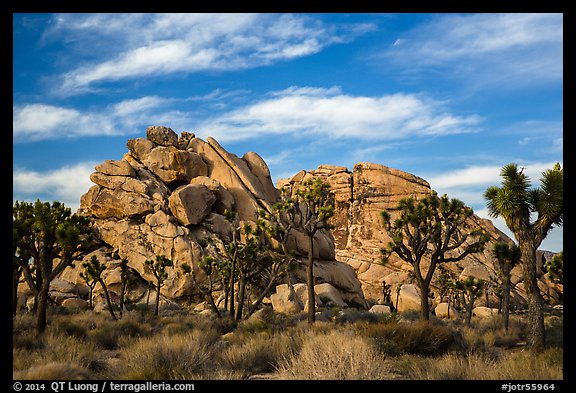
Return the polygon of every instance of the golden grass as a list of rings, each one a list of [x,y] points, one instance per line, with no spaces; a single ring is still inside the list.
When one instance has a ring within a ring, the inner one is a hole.
[[[35,366],[27,370],[19,371],[14,371],[13,378],[17,380],[87,380],[96,379],[95,375],[90,371],[71,362],[51,362],[46,364]]]
[[[563,350],[558,348],[551,348],[540,354],[534,354],[527,351],[509,353],[498,359],[479,353],[462,354],[450,353],[437,357],[432,358],[409,355],[404,355],[393,360],[393,366],[403,375],[403,379],[420,380],[514,380],[522,379],[531,380],[559,380],[563,378],[563,367],[562,356]]]
[[[169,380],[175,380],[196,379],[211,369],[211,360],[213,356],[208,341],[202,338],[201,334],[197,332],[168,336],[138,338],[131,346],[124,349],[120,356],[120,361],[113,371],[116,379]]]
[[[306,337],[299,352],[289,355],[278,367],[278,378],[283,379],[328,380],[368,380],[391,379],[393,375],[386,359],[365,339],[344,331],[334,330],[325,334],[317,333]]]

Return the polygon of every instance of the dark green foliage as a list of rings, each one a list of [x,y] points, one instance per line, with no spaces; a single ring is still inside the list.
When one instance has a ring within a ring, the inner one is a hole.
[[[550,260],[546,262],[545,266],[549,279],[557,283],[563,284],[563,251],[560,252],[553,256]]]

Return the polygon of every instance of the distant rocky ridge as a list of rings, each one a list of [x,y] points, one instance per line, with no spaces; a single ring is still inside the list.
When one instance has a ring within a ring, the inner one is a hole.
[[[279,188],[287,184],[299,184],[309,178],[319,177],[329,184],[334,195],[335,214],[331,221],[334,226],[333,232],[336,252],[336,260],[346,263],[352,267],[361,283],[366,298],[373,301],[382,301],[382,288],[383,282],[392,286],[392,293],[395,293],[397,285],[411,283],[410,274],[412,267],[395,255],[391,256],[388,264],[384,266],[379,263],[381,247],[385,246],[390,240],[381,222],[380,212],[387,209],[392,215],[400,199],[411,196],[419,199],[432,192],[429,183],[423,179],[409,173],[382,165],[359,161],[350,172],[346,167],[327,165],[320,165],[317,169],[308,171],[302,170],[289,179],[281,179],[276,183]],[[495,227],[491,221],[474,215],[466,224],[470,227],[482,227],[490,236],[490,241],[486,246],[484,252],[470,255],[459,262],[444,265],[458,277],[463,278],[470,276],[486,280],[496,276],[495,260],[491,253],[495,242],[500,241],[513,243],[512,239]],[[540,268],[538,284],[545,300],[554,305],[560,298],[562,288],[552,283]],[[522,281],[522,267],[518,266],[512,270],[514,288],[512,292],[512,303],[519,305],[525,304],[525,293]],[[498,303],[494,296],[488,299],[491,306],[496,308]],[[539,252],[538,258],[542,258],[543,252]],[[543,256],[551,257],[549,252]]]

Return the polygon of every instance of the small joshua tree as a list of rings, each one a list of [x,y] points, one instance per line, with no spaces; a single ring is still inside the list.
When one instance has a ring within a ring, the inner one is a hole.
[[[472,276],[468,276],[465,280],[456,282],[456,286],[465,294],[466,300],[465,307],[466,305],[466,324],[470,326],[474,306],[475,300],[481,296],[484,286],[484,281],[480,279],[477,279]]]
[[[146,260],[145,263],[146,266],[151,269],[153,274],[156,279],[156,298],[155,311],[154,313],[157,317],[159,314],[160,290],[168,276],[167,267],[172,267],[174,266],[172,261],[164,256],[158,254],[155,261],[150,260]]]
[[[105,263],[101,263],[95,255],[93,255],[88,262],[83,263],[84,271],[84,281],[87,278],[93,281],[97,281],[102,287],[109,311],[113,319],[118,320],[114,312],[107,287],[102,277],[102,273],[103,273],[107,266]]]
[[[88,287],[89,289],[89,305],[92,310],[93,307],[93,291],[98,281],[91,276],[85,273],[86,272],[82,272],[81,271],[80,276],[84,281]]]
[[[499,242],[494,245],[493,254],[497,261],[499,270],[499,278],[501,278],[502,288],[502,301],[503,323],[505,330],[508,330],[509,324],[509,312],[511,283],[511,269],[520,262],[521,252],[519,248],[515,245],[509,246],[508,244]]]

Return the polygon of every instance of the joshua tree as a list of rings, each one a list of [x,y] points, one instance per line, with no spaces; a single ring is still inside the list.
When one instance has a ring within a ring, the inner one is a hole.
[[[84,271],[84,279],[88,278],[99,283],[102,287],[109,311],[113,319],[118,320],[114,312],[107,287],[102,277],[102,273],[103,273],[107,266],[105,263],[101,263],[95,255],[93,255],[88,262],[83,263]]]
[[[13,263],[21,267],[28,286],[35,296],[35,300],[37,316],[37,333],[42,334],[46,328],[46,317],[50,283],[68,267],[88,253],[93,244],[89,236],[91,231],[89,218],[70,213],[71,209],[56,201],[51,204],[37,200],[34,204],[16,201],[13,207]]]
[[[156,279],[156,294],[155,315],[158,316],[159,314],[160,290],[168,276],[168,272],[166,270],[167,267],[174,267],[173,262],[169,259],[162,255],[157,255],[155,261],[149,260],[145,260],[145,265],[151,269],[153,274]]]
[[[454,291],[454,283],[456,279],[455,274],[453,273],[444,266],[441,263],[438,267],[440,274],[436,277],[435,283],[439,290],[439,294],[440,302],[443,302],[445,298],[447,301],[447,315],[450,319],[450,305]]]
[[[401,199],[397,207],[399,214],[397,218],[393,220],[390,214],[386,211],[381,212],[384,226],[391,239],[387,247],[381,249],[383,263],[387,262],[390,255],[394,252],[403,260],[411,264],[415,278],[421,294],[421,320],[429,321],[428,300],[430,283],[437,265],[461,260],[470,254],[480,252],[488,240],[488,235],[480,228],[469,230],[465,229],[464,223],[473,213],[472,209],[466,206],[460,200],[450,199],[445,195],[438,197],[436,192],[432,191],[429,195],[418,201],[411,197]],[[422,271],[422,263],[424,258],[428,253],[430,260],[427,272]]]
[[[510,246],[506,243],[498,242],[494,246],[493,254],[497,261],[502,283],[502,301],[503,323],[505,330],[508,330],[509,324],[509,312],[511,283],[511,270],[520,262],[521,254],[520,249],[515,245]]]
[[[456,282],[457,288],[463,292],[467,298],[467,301],[465,302],[466,310],[466,324],[470,326],[474,305],[475,300],[481,296],[484,286],[484,281],[480,279],[476,279],[472,276],[468,276],[465,280]]]
[[[130,271],[128,265],[128,260],[125,258],[121,260],[120,268],[121,270],[121,277],[120,300],[120,316],[123,317],[123,311],[125,307],[125,296],[126,290],[130,276]]]
[[[546,262],[545,267],[548,274],[548,278],[552,281],[556,283],[563,284],[563,251],[561,251],[554,255],[550,260]]]
[[[291,198],[286,201],[285,211],[287,215],[293,219],[293,229],[300,231],[305,234],[308,240],[308,249],[307,270],[308,314],[307,318],[309,323],[315,323],[315,302],[313,265],[314,261],[314,237],[319,230],[326,229],[331,229],[328,221],[334,214],[334,209],[331,203],[332,197],[330,193],[330,185],[324,182],[319,178],[305,180],[296,190],[289,190],[284,192]]]
[[[521,252],[524,276],[524,284],[527,294],[527,299],[529,314],[529,333],[528,342],[533,351],[541,351],[545,349],[545,338],[543,302],[537,283],[537,264],[536,251],[551,229],[556,225],[563,225],[563,171],[559,163],[555,164],[553,168],[542,173],[540,188],[530,188],[530,178],[512,162],[501,169],[502,187],[493,186],[488,188],[484,193],[489,213],[493,217],[502,216],[508,227],[514,234]],[[533,216],[537,218],[532,221]]]
[[[80,272],[80,276],[84,281],[89,288],[89,305],[92,310],[93,306],[93,291],[95,287],[98,282],[95,278],[90,275],[89,275],[84,272]]]

